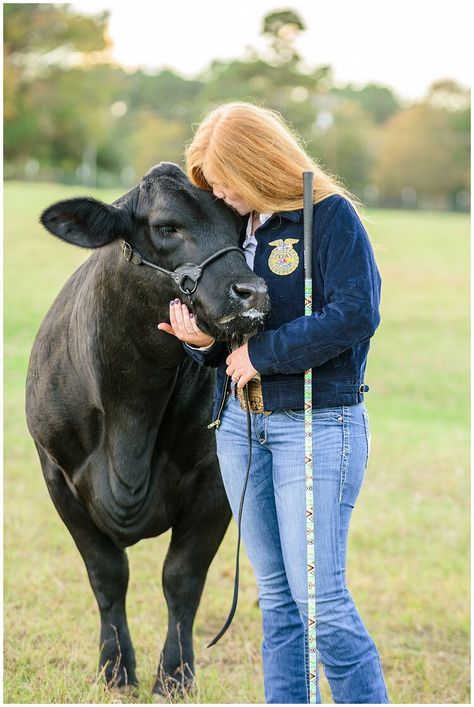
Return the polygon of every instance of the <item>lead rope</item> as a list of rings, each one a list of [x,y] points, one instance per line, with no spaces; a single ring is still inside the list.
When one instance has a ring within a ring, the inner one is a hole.
[[[316,574],[315,551],[315,534],[314,530],[315,522],[313,486],[313,443],[312,420],[312,371],[310,367],[304,374],[304,419],[305,453],[306,519],[307,549],[308,622],[309,686],[309,704],[316,704],[318,691],[318,672],[316,630]],[[313,172],[303,172],[304,226],[304,258],[305,280],[305,316],[312,316],[312,250],[313,228],[313,186],[314,176]]]
[[[248,482],[251,465],[252,451],[250,410],[248,398],[248,383],[244,388],[244,395],[246,407],[248,447],[249,453],[245,480],[241,496],[238,517],[238,534],[236,558],[236,564],[234,586],[234,590],[232,604],[229,614],[223,627],[213,640],[208,644],[208,648],[216,644],[228,629],[233,619],[237,607],[238,597],[239,575],[239,560],[241,536],[241,523],[244,499]]]

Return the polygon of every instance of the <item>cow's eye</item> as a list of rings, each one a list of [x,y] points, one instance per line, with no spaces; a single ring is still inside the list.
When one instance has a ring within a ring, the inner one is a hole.
[[[165,237],[171,235],[176,232],[176,230],[174,226],[168,225],[159,225],[154,227],[156,228],[156,229],[160,235]]]

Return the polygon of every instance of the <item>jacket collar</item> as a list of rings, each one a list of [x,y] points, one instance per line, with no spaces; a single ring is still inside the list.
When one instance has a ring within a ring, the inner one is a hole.
[[[276,217],[287,219],[288,221],[296,223],[302,221],[303,215],[303,210],[301,209],[291,211],[284,211],[274,212],[270,218],[265,223],[270,223]],[[240,236],[239,244],[242,248],[242,246],[246,238],[246,226],[249,214],[244,217],[244,223],[241,229]]]
[[[275,217],[275,216],[279,216],[285,218],[290,221],[294,222],[298,222],[302,220],[303,213],[303,209],[298,209],[291,211],[282,211],[274,212],[270,218],[269,221]],[[248,218],[250,214],[247,214],[244,218],[245,225],[247,224]]]
[[[297,210],[291,211],[281,211],[276,213],[275,215],[278,215],[289,220],[293,222],[297,222],[301,221],[303,213],[303,212],[302,208]]]

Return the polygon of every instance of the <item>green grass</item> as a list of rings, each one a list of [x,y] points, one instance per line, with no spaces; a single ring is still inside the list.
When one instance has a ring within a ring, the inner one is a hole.
[[[469,220],[464,214],[374,211],[368,224],[383,279],[382,323],[373,342],[366,379],[372,389],[366,398],[372,425],[372,454],[366,478],[353,515],[348,552],[347,582],[363,620],[379,648],[392,703],[469,703],[469,437],[468,288]],[[5,191],[4,439],[5,469],[4,701],[8,703],[74,703],[151,702],[150,691],[168,620],[161,585],[161,569],[170,533],[130,548],[131,581],[128,596],[129,623],[136,651],[140,689],[134,698],[107,692],[95,675],[98,652],[98,613],[79,553],[49,499],[24,418],[24,384],[29,351],[41,320],[64,281],[88,254],[48,236],[37,223],[40,211],[54,201],[81,193],[81,189],[45,184],[6,183]],[[244,551],[239,606],[232,628],[217,646],[208,650],[205,646],[221,626],[231,603],[236,531],[233,521],[209,572],[195,627],[195,646],[198,692],[190,701],[197,703],[262,703],[264,699],[260,656],[261,624],[256,585]],[[323,700],[331,702],[329,688],[322,677]],[[118,193],[96,192],[102,199],[111,201]]]

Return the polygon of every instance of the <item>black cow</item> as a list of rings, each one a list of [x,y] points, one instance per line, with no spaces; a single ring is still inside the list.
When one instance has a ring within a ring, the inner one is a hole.
[[[206,426],[210,420],[214,382],[213,370],[201,368],[186,354],[180,341],[157,328],[157,322],[168,321],[169,301],[177,297],[189,304],[202,330],[223,341],[252,330],[269,307],[265,283],[252,273],[238,247],[240,218],[208,192],[193,187],[177,164],[161,163],[148,172],[139,185],[111,205],[87,197],[58,202],[42,213],[41,222],[51,233],[71,243],[96,250],[65,284],[42,324],[33,347],[27,379],[27,416],[29,429],[37,448],[49,493],[83,558],[101,615],[100,660],[108,685],[136,684],[135,659],[126,619],[125,602],[128,580],[128,563],[124,548],[172,528],[171,541],[163,568],[163,586],[169,614],[168,632],[160,658],[154,693],[168,693],[170,685],[177,689],[190,688],[194,672],[192,628],[208,569],[225,533],[231,514],[222,484],[215,449],[214,431]],[[201,273],[195,266],[210,258]]]

